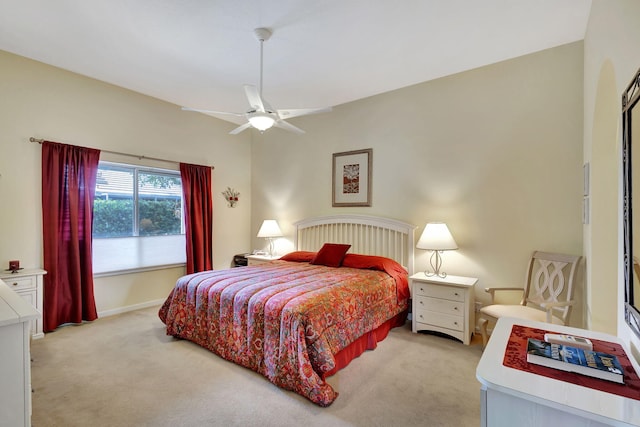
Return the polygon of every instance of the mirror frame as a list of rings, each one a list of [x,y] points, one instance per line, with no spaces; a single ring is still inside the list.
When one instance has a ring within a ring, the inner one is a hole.
[[[623,161],[623,222],[624,244],[624,270],[625,292],[624,315],[626,323],[636,335],[640,338],[640,295],[634,295],[633,248],[633,223],[632,194],[633,167],[632,156],[632,113],[640,98],[640,70],[638,70],[622,95],[622,129],[623,147],[622,151]]]

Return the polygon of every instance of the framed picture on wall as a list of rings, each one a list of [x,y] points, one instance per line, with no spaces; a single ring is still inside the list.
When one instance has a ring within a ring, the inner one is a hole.
[[[338,207],[367,206],[371,206],[371,200],[372,188],[371,184],[372,170],[372,149],[364,149],[354,151],[335,153],[333,155],[332,182],[333,188],[332,207]]]

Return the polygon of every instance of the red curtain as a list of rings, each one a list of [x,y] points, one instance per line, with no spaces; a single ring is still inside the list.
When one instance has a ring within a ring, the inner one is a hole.
[[[184,201],[184,207],[186,227],[186,273],[189,274],[212,269],[212,224],[213,220],[212,209],[211,180],[211,167],[180,163],[180,168]]]
[[[93,203],[100,150],[44,141],[42,145],[42,194],[44,269],[48,272],[44,277],[44,331],[48,332],[65,323],[80,323],[84,320],[92,321],[97,318],[93,286],[92,255],[92,227]]]

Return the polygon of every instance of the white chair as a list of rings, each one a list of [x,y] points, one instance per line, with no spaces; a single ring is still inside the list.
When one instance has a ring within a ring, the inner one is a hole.
[[[565,325],[568,323],[574,301],[573,300],[574,283],[577,267],[582,257],[578,256],[550,253],[535,251],[532,256],[526,274],[525,287],[488,288],[484,290],[491,294],[492,304],[481,308],[480,313],[479,326],[483,340],[483,346],[486,346],[488,339],[487,326],[490,321],[496,321],[501,317],[511,317]],[[496,294],[500,291],[519,291],[523,294],[519,305],[499,304],[494,304]]]

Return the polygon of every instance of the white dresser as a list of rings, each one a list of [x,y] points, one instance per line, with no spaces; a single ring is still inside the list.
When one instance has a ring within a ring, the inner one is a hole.
[[[476,375],[481,384],[481,426],[560,426],[564,427],[629,426],[640,426],[640,401],[562,381],[504,366],[503,361],[507,344],[514,324],[547,330],[552,326],[554,332],[618,343],[624,348],[626,353],[630,355],[628,348],[616,337],[602,333],[558,325],[517,319],[500,318],[494,329],[476,370]],[[638,364],[630,357],[632,363],[636,372],[640,372]]]
[[[30,323],[38,318],[39,314],[34,307],[19,296],[0,279],[0,404],[0,427],[30,426],[31,411],[30,344]]]
[[[43,277],[47,272],[41,269],[23,269],[15,273],[3,272],[0,274],[0,278],[14,291],[33,306],[40,314],[37,320],[31,323],[31,334],[32,338],[37,339],[44,337],[43,326]]]
[[[473,308],[475,299],[474,286],[478,279],[476,278],[449,275],[444,278],[436,276],[427,277],[423,271],[411,276],[412,308],[412,331],[415,333],[422,330],[434,331],[446,334],[462,341],[465,345],[469,345],[472,334],[475,329],[475,312]]]

